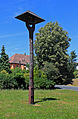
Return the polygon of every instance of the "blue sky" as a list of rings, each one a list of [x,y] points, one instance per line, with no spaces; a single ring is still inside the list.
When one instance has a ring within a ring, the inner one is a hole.
[[[53,22],[58,21],[58,22],[63,28],[65,30],[69,33],[69,36],[72,40],[69,47],[68,52],[69,54],[72,50],[76,50],[75,51],[78,56],[78,0],[1,0],[0,3],[0,52],[3,44],[5,46],[6,52],[9,56],[9,57],[16,53],[24,54],[26,51],[26,54],[29,54],[29,37],[27,28],[25,27],[25,23],[21,21],[14,18],[16,16],[28,10],[29,10],[35,13],[47,21],[44,22],[36,25],[36,26],[34,34],[34,41],[35,39],[35,33],[37,33],[39,28],[44,26],[47,23],[51,21]]]

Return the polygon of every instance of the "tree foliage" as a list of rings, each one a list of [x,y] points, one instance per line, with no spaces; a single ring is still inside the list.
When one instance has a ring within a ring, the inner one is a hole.
[[[4,44],[2,47],[0,60],[0,71],[5,70],[10,73],[10,69],[9,58],[7,54],[5,52]]]
[[[17,68],[14,69],[16,70],[12,70],[12,72],[10,74],[8,73],[4,70],[0,72],[0,89],[28,89],[29,85],[29,72],[22,71],[21,69],[17,67]],[[34,69],[34,88],[41,89],[50,89],[54,88],[55,82],[51,80],[48,80],[44,71],[40,70],[36,67]]]
[[[68,68],[70,76],[69,74],[69,76],[73,78],[74,78],[74,74],[72,73],[76,70],[77,62],[76,64],[76,59],[77,55],[76,55],[75,51],[72,51],[70,54],[68,61]]]
[[[58,77],[56,74],[56,80],[57,79],[61,78],[60,79],[60,81],[65,82],[65,79],[66,81],[69,75],[68,67],[68,63],[69,55],[67,54],[67,50],[70,45],[70,42],[71,40],[68,35],[68,34],[69,33],[64,30],[63,29],[58,23],[58,22],[51,22],[47,24],[43,27],[42,26],[39,30],[39,33],[36,33],[35,49],[35,51],[36,55],[39,68],[43,68],[45,66],[45,62],[52,63],[52,64],[55,68],[55,72],[56,72],[56,69],[58,69],[59,74],[59,78]],[[51,68],[52,70],[53,73],[53,68]],[[52,74],[53,75],[55,75],[55,73]]]
[[[53,80],[57,85],[59,81],[60,82],[61,82],[60,77],[59,69],[52,63],[46,62],[45,63],[43,69],[43,70],[47,76],[48,81],[49,80]]]

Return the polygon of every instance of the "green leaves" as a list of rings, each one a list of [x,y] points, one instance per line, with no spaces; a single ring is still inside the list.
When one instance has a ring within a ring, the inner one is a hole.
[[[68,57],[69,59],[67,52],[67,50],[70,45],[69,43],[71,40],[68,35],[68,32],[64,30],[63,29],[58,23],[59,22],[51,22],[47,24],[43,27],[42,26],[39,30],[39,33],[36,33],[35,49],[36,57],[37,55],[37,60],[39,68],[44,68],[44,64],[45,64],[44,62],[52,63],[53,66],[57,68],[55,68],[54,69],[58,68],[56,69],[58,69],[59,73],[59,77],[61,81],[63,78],[63,81],[68,79],[65,78],[69,77],[67,75],[68,71],[67,67],[68,63]],[[52,69],[53,74],[51,74],[51,78],[52,77],[54,76],[57,80],[58,78],[57,74],[55,77],[55,73],[53,71],[53,68]]]
[[[10,70],[9,57],[8,56],[5,52],[4,44],[2,47],[0,60],[0,71],[5,70],[9,73],[12,72]]]

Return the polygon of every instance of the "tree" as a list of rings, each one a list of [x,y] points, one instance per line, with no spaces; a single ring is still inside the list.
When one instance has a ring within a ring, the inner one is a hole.
[[[59,70],[53,63],[45,62],[43,69],[43,71],[44,71],[46,75],[48,80],[53,80],[57,85],[59,81],[59,84],[61,82]]]
[[[60,81],[62,78],[62,82],[63,82],[68,78],[67,75],[68,77],[67,73],[68,75],[67,65],[68,59],[69,57],[67,53],[67,50],[70,44],[69,43],[71,40],[68,35],[68,34],[69,33],[64,30],[63,29],[61,26],[59,26],[58,22],[54,23],[56,22],[53,23],[51,22],[45,25],[45,26],[40,28],[39,31],[39,33],[36,33],[35,49],[35,51],[36,55],[39,68],[45,67],[44,66],[45,62],[47,61],[49,63],[53,63],[53,65],[57,68],[58,68],[60,75]]]
[[[10,69],[9,58],[7,54],[5,52],[4,44],[2,47],[0,60],[0,71],[5,70],[10,73]]]
[[[74,78],[74,74],[73,73],[76,69],[76,64],[77,66],[76,59],[77,56],[75,52],[76,51],[72,51],[70,54],[68,61],[68,65],[69,77],[72,78],[70,77]]]

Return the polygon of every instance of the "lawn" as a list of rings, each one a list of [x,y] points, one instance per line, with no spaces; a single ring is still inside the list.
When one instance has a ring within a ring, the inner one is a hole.
[[[35,104],[33,105],[29,105],[28,102],[28,91],[26,90],[0,90],[0,119],[78,119],[78,92],[70,90],[35,90]]]

